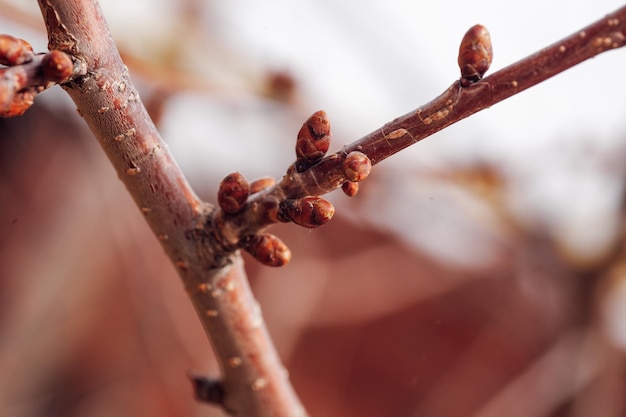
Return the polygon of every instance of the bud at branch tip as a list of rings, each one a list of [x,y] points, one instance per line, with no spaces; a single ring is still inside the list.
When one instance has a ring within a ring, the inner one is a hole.
[[[314,113],[302,126],[297,136],[296,149],[297,163],[298,171],[302,171],[322,159],[328,150],[330,145],[330,123],[325,112],[321,110]]]

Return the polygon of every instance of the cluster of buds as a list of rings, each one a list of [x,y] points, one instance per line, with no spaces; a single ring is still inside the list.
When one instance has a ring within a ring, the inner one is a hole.
[[[7,68],[0,68],[0,117],[12,117],[22,115],[33,103],[36,95],[53,84],[67,81],[72,75],[74,71],[74,64],[68,55],[56,49],[45,54],[34,54],[31,45],[26,41],[7,35],[0,35],[0,64]]]
[[[459,48],[458,63],[461,73],[461,86],[466,87],[481,80],[483,76],[489,68],[493,58],[493,54],[491,40],[489,32],[484,26],[477,24],[472,27],[467,31],[462,40]]]
[[[263,264],[270,266],[283,266],[290,260],[291,253],[287,246],[277,237],[263,231],[268,224],[279,222],[292,222],[304,228],[317,228],[327,223],[333,217],[335,210],[330,202],[318,196],[310,195],[294,198],[283,195],[279,189],[268,189],[276,184],[272,178],[265,178],[249,183],[241,173],[235,172],[225,177],[219,187],[217,198],[221,213],[219,217],[226,248],[242,248]],[[317,111],[302,126],[297,135],[295,172],[303,173],[321,161],[330,147],[330,125],[325,111]],[[353,151],[346,154],[342,161],[344,182],[342,188],[345,193],[351,196],[356,194],[359,182],[367,178],[372,168],[371,160],[363,152]]]
[[[249,183],[241,173],[235,172],[225,177],[222,181],[218,190],[217,200],[219,206],[226,216],[235,215],[243,211],[248,204],[248,197],[252,194],[259,192],[273,185],[275,181],[269,178],[265,178]],[[270,266],[283,266],[291,259],[291,252],[283,242],[277,237],[268,233],[258,233],[243,237],[237,241],[237,245],[245,250],[261,263]]]
[[[265,205],[263,197],[254,204],[256,215],[260,216],[263,222],[293,222],[303,227],[312,228],[321,226],[329,221],[334,213],[334,208],[331,203],[319,197],[308,196],[298,199],[286,199],[280,203],[274,203],[274,199],[268,198]],[[235,172],[225,177],[219,187],[217,198],[218,204],[224,214],[224,220],[227,221],[244,211],[249,204],[249,196],[259,192],[275,184],[273,179],[265,178],[249,183],[241,173]],[[291,259],[291,253],[287,246],[275,235],[262,232],[235,238],[237,246],[245,250],[261,263],[270,266],[283,266]]]

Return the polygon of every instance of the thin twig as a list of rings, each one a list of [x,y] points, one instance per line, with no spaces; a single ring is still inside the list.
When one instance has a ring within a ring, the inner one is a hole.
[[[467,87],[462,87],[460,81],[456,81],[440,95],[428,103],[390,122],[337,152],[328,156],[304,172],[300,172],[292,165],[279,183],[263,192],[252,197],[248,209],[228,220],[235,230],[242,223],[246,228],[238,231],[240,236],[253,233],[268,226],[272,222],[263,211],[253,211],[257,206],[271,205],[272,201],[322,195],[340,187],[346,180],[343,163],[347,155],[357,150],[368,156],[373,165],[439,131],[475,113],[485,109],[603,52],[624,46],[626,42],[626,6],[616,11],[563,39]],[[231,227],[230,236],[239,235]],[[247,217],[243,223],[238,217]]]

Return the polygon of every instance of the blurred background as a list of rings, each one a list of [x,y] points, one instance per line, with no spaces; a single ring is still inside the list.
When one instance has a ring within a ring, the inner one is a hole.
[[[576,416],[626,416],[625,386],[626,310],[625,214],[626,96],[623,85],[626,51],[616,50],[602,55],[453,126],[376,166],[356,197],[330,194],[338,212],[328,225],[312,231],[285,224],[272,229],[291,247],[294,257],[288,266],[272,270],[246,258],[246,269],[278,349],[311,416],[416,417]],[[250,180],[267,175],[279,178],[294,159],[295,136],[302,122],[317,109],[327,110],[333,126],[335,150],[434,98],[459,77],[456,59],[460,39],[469,27],[480,22],[490,29],[494,50],[493,72],[622,7],[619,1],[529,0],[520,5],[496,1],[459,2],[284,0],[180,0],[100,1],[134,82],[185,174],[203,199],[213,202],[220,179],[237,169]],[[221,409],[195,402],[185,372],[218,373],[210,347],[175,272],[68,97],[58,87],[43,94],[22,118],[0,119],[0,415],[10,417],[59,416],[223,416]],[[0,32],[28,39],[39,52],[48,44],[36,1],[0,0]]]

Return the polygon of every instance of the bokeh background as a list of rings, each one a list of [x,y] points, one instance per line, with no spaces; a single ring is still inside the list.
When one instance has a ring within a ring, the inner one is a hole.
[[[623,85],[626,51],[617,50],[602,55],[453,126],[376,166],[356,198],[331,193],[338,214],[326,227],[311,231],[284,224],[272,229],[291,246],[295,258],[285,268],[271,269],[246,258],[246,268],[271,332],[297,391],[312,416],[414,417],[569,416],[626,416],[625,391],[626,307],[625,216],[626,96]],[[212,202],[220,179],[236,169],[251,179],[267,175],[279,178],[294,158],[295,133],[310,113],[326,109],[333,126],[335,150],[435,97],[458,77],[456,57],[461,36],[476,22],[489,27],[495,52],[493,72],[573,32],[623,5],[617,1],[433,2],[403,1],[170,0],[100,1],[133,78],[175,157],[201,197]],[[57,87],[42,95],[23,117],[0,121],[0,415],[10,417],[61,416],[222,416],[220,409],[194,402],[186,374],[189,369],[215,375],[218,366],[177,276],[68,97]],[[0,31],[25,38],[41,51],[47,44],[36,1],[0,0]]]

